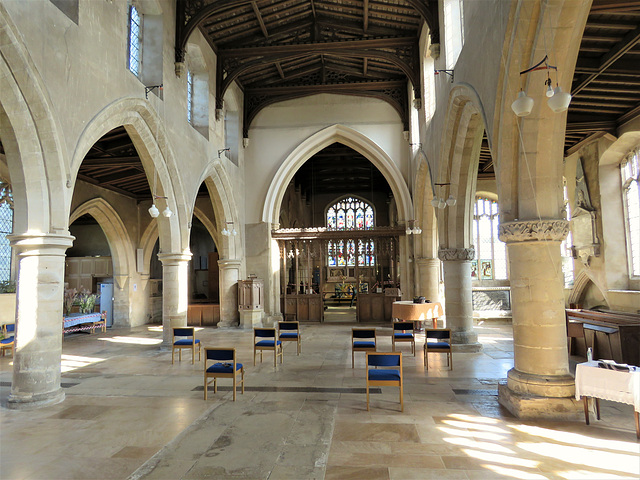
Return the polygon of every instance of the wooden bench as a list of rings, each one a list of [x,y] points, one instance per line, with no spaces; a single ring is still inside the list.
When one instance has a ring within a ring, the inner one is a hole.
[[[581,338],[584,343],[584,349],[592,348],[594,359],[612,359],[619,363],[626,363],[632,365],[640,365],[640,315],[629,313],[606,312],[578,309],[566,309],[567,334],[569,341],[569,353],[574,354],[576,340]]]

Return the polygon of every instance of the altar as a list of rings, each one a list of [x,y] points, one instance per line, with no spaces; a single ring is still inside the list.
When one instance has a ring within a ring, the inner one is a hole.
[[[395,301],[392,305],[392,317],[404,321],[413,321],[415,326],[420,330],[422,322],[430,320],[432,321],[432,328],[437,328],[437,319],[443,315],[443,310],[441,305],[439,302],[429,303],[415,303],[412,301]]]

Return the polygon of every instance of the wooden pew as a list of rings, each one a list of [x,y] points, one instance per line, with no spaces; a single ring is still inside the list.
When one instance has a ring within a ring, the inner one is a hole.
[[[580,309],[566,309],[567,332],[568,338],[575,343],[575,339],[584,338],[585,348],[593,348],[593,359],[612,359],[619,363],[626,363],[632,365],[640,365],[640,315],[629,313],[603,312]]]

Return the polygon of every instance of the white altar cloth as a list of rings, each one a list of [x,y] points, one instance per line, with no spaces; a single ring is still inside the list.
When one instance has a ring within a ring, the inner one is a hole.
[[[640,412],[640,370],[624,372],[598,367],[598,361],[580,363],[576,367],[575,384],[576,388],[575,396],[578,400],[582,397],[593,397],[633,405],[636,412]]]

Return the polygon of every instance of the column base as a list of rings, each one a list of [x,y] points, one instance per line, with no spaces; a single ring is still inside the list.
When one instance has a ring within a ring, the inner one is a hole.
[[[62,402],[65,398],[65,394],[61,387],[60,389],[43,394],[27,395],[18,395],[10,394],[7,403],[7,408],[15,410],[29,410],[57,404]]]
[[[525,373],[512,368],[507,375],[507,388],[517,394],[561,398],[567,397],[571,398],[575,396],[575,381],[573,376],[569,375],[540,375]]]
[[[517,418],[526,419],[576,420],[583,420],[583,407],[582,402],[572,397],[546,397],[515,392],[508,387],[504,382],[498,385],[498,402]]]
[[[452,331],[452,347],[453,351],[467,353],[476,353],[482,351],[483,347],[478,341],[477,333],[473,331]]]

